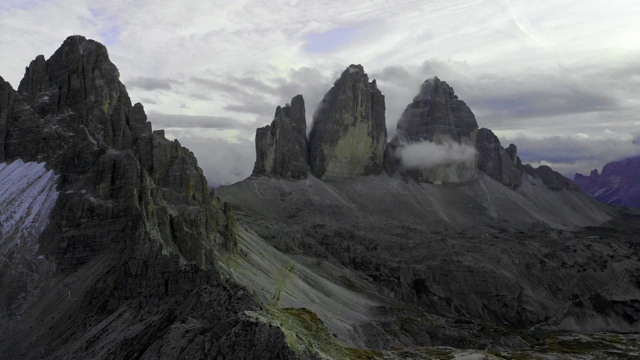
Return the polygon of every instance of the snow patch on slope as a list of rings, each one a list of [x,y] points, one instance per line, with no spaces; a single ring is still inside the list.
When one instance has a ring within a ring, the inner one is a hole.
[[[34,253],[37,249],[36,240],[48,224],[50,214],[58,197],[56,186],[57,177],[52,170],[46,170],[44,163],[26,162],[19,160],[9,163],[0,163],[0,218],[0,234],[2,235],[0,243],[0,253],[4,254],[17,248],[21,248],[26,245]]]

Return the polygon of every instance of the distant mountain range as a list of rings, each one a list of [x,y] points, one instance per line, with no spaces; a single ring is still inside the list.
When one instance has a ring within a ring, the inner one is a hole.
[[[577,173],[574,177],[574,182],[586,193],[600,201],[610,204],[633,208],[640,208],[640,155],[622,160],[608,163],[604,167],[600,175],[596,168],[587,176]]]

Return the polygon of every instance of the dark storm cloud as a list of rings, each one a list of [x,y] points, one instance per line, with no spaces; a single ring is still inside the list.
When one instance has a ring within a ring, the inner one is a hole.
[[[266,124],[272,119],[276,107],[290,102],[291,98],[299,94],[304,95],[308,124],[310,124],[314,110],[335,79],[329,77],[314,69],[307,67],[303,67],[289,72],[287,77],[278,77],[261,80],[257,78],[244,76],[240,77],[226,76],[218,77],[192,77],[191,81],[201,86],[209,98],[218,97],[223,97],[228,100],[228,104],[222,107],[225,111],[256,115],[260,122]]]
[[[561,76],[554,76],[538,74],[526,76],[515,81],[507,77],[497,76],[484,76],[471,83],[463,85],[461,89],[465,94],[468,90],[470,95],[465,98],[469,106],[476,111],[482,113],[496,121],[506,119],[525,119],[533,117],[545,117],[603,111],[609,111],[620,106],[617,94],[603,92],[586,84],[575,82],[569,82]]]
[[[242,129],[246,130],[255,128],[255,124],[243,122],[228,117],[216,116],[198,116],[174,114],[167,114],[151,112],[148,116],[148,120],[151,121],[154,127],[159,129],[168,128],[182,128],[186,129],[191,128],[218,129]]]
[[[149,77],[138,77],[126,81],[127,86],[133,88],[137,88],[149,91],[156,90],[172,90],[172,85],[182,84],[182,82],[176,80],[170,79],[165,79]]]
[[[233,112],[258,115],[258,116],[267,117],[271,116],[277,104],[271,102],[274,96],[275,90],[268,85],[257,80],[246,78],[226,77],[221,80],[215,79],[198,77],[200,78],[191,78],[192,81],[205,89],[210,93],[204,96],[217,97],[224,97],[229,103],[223,107],[224,110]]]
[[[242,95],[246,94],[246,90],[226,80],[225,81],[221,80],[207,78],[197,77],[192,77],[190,82],[194,83],[214,92],[231,97]]]
[[[530,161],[541,161],[543,160],[555,163],[561,163],[572,164],[581,160],[599,160],[605,157],[617,158],[626,154],[631,147],[627,142],[610,139],[581,139],[572,137],[560,136],[554,136],[541,139],[533,139],[525,137],[519,137],[512,140],[512,142],[518,144],[519,154],[521,158]]]
[[[240,113],[254,114],[263,117],[267,116],[267,114],[273,115],[276,105],[264,101],[260,101],[256,99],[254,102],[246,102],[238,104],[232,104],[224,106],[223,109],[228,111]]]
[[[415,75],[408,71],[405,67],[399,66],[391,66],[385,68],[381,71],[373,74],[378,80],[388,81],[387,80],[398,83],[405,83],[414,82],[415,80],[413,79]]]

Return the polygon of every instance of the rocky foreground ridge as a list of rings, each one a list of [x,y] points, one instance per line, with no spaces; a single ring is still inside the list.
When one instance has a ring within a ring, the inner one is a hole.
[[[0,161],[9,163],[14,172],[28,174],[41,183],[3,182],[3,231],[0,268],[0,322],[0,352],[5,359],[138,358],[220,358],[234,356],[241,358],[293,357],[280,330],[242,316],[244,310],[258,309],[259,305],[239,286],[224,281],[215,267],[217,249],[233,247],[232,217],[210,190],[193,154],[178,142],[166,140],[162,131],[153,131],[141,104],[132,104],[104,45],[80,36],[71,36],[49,59],[39,56],[29,65],[17,91],[0,78]],[[50,207],[43,209],[29,207],[45,189]],[[7,232],[7,224],[20,224],[21,231]]]
[[[210,190],[193,154],[151,127],[141,104],[132,104],[104,45],[73,35],[48,59],[38,56],[29,66],[17,90],[0,78],[0,297],[0,354],[9,359],[290,359],[448,358],[466,356],[507,358],[578,353],[621,357],[638,352],[640,264],[636,237],[638,216],[594,202],[549,168],[522,166],[514,145],[504,149],[489,130],[479,129],[472,112],[444,81],[429,79],[404,114],[395,138],[387,142],[383,94],[360,66],[349,66],[324,99],[307,138],[303,96],[276,110],[273,123],[255,134],[257,156],[253,177],[232,186]],[[473,148],[472,157],[428,167],[404,161],[401,154],[426,141],[454,148]],[[602,331],[632,333],[611,336]]]

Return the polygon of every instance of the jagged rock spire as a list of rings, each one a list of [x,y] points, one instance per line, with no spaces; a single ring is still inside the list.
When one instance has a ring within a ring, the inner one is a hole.
[[[328,180],[352,178],[364,175],[380,174],[383,170],[384,155],[387,143],[387,135],[385,121],[385,106],[384,97],[377,87],[375,80],[370,83],[366,73],[361,65],[350,65],[342,74],[322,100],[314,117],[313,126],[309,135],[309,162],[312,173],[319,178]]]
[[[291,100],[291,104],[283,107],[278,106],[275,112],[274,119],[270,125],[257,129],[255,138],[256,158],[253,174],[299,179],[307,177],[308,169],[305,106],[302,95],[297,95]]]
[[[85,126],[96,141],[119,150],[133,147],[136,135],[131,132],[129,112],[132,106],[125,87],[119,80],[119,71],[110,60],[106,47],[98,42],[76,35],[67,38],[56,52],[47,60],[41,55],[37,56],[26,69],[25,75],[18,86],[18,92],[26,102],[30,104],[39,117],[45,118],[49,115],[62,113],[66,108],[76,115],[59,121],[71,120]],[[136,126],[145,124],[132,124]]]
[[[425,81],[421,86],[420,91],[406,108],[397,124],[397,135],[392,141],[392,148],[424,142],[430,142],[434,144],[467,148],[474,149],[476,135],[478,127],[475,117],[464,101],[459,100],[452,87],[435,77]],[[426,168],[406,168],[400,162],[400,170],[417,181],[422,181],[438,183],[457,183],[466,182],[474,179],[476,175],[476,160],[473,156],[467,159],[453,162],[446,162]]]
[[[414,97],[413,102],[408,105],[397,124],[397,132],[400,140],[415,141],[436,141],[446,136],[455,141],[459,142],[464,138],[470,138],[478,130],[478,125],[474,115],[464,101],[459,100],[452,87],[437,77],[425,80],[421,87],[419,93]]]

